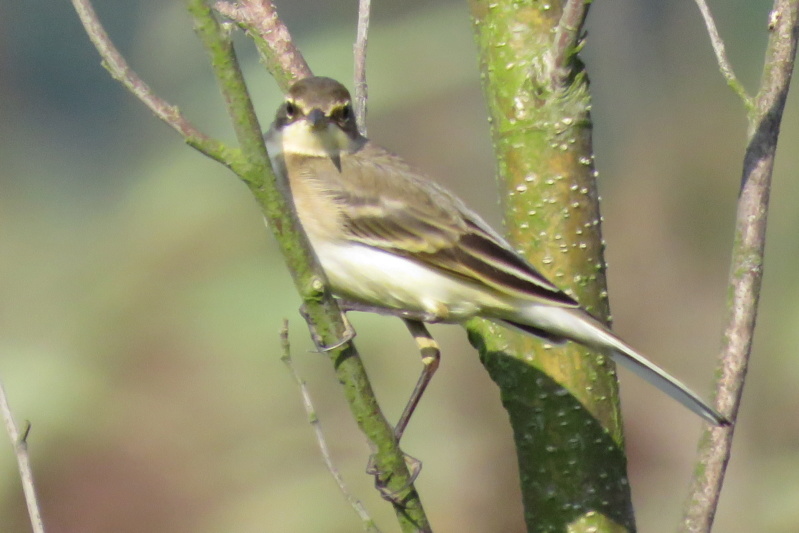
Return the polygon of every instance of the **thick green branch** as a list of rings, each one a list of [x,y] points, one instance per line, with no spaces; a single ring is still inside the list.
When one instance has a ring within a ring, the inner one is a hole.
[[[492,136],[497,159],[500,188],[505,191],[505,220],[511,241],[561,287],[570,291],[594,315],[604,320],[609,314],[591,138],[590,105],[586,74],[576,55],[587,4],[580,0],[546,2],[470,1],[487,103],[492,121]],[[482,360],[499,387],[514,430],[528,531],[621,531],[634,529],[614,368],[608,359],[571,343],[564,347],[550,346],[474,320],[469,326],[471,341],[480,349]]]
[[[324,345],[336,346],[347,333],[338,304],[329,291],[325,277],[287,199],[277,187],[258,123],[231,42],[214,17],[210,7],[202,0],[186,0],[195,22],[195,28],[208,52],[235,127],[236,135],[249,164],[241,178],[247,183],[270,223],[302,297],[309,320]],[[352,342],[348,342],[328,351],[344,389],[347,400],[359,426],[377,450],[375,460],[381,481],[394,496],[392,500],[403,531],[428,531],[429,525],[403,456],[394,438],[392,429],[379,408],[365,372]]]

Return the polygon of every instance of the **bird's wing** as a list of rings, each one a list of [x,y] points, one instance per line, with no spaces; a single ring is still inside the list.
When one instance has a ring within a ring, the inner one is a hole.
[[[333,192],[339,205],[347,238],[353,241],[401,255],[432,267],[490,287],[502,294],[564,307],[577,307],[578,303],[548,280],[523,258],[501,237],[449,192],[431,182],[424,182],[396,156],[380,151],[367,165],[354,158],[344,163],[348,168],[340,175],[348,177],[346,182],[340,181]],[[391,168],[391,173],[381,169],[381,164]]]

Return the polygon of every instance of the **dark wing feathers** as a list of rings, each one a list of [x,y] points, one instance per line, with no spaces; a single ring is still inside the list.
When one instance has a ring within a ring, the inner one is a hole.
[[[578,303],[547,280],[531,265],[516,253],[500,245],[489,235],[478,233],[466,233],[460,237],[455,247],[459,261],[474,277],[498,290],[512,294],[522,298],[533,298],[569,307],[577,307]]]
[[[502,293],[528,300],[540,300],[567,307],[577,307],[578,303],[551,283],[495,233],[476,215],[470,212],[459,200],[443,189],[433,184],[423,183],[403,164],[387,153],[381,151],[378,156],[388,159],[394,172],[369,172],[372,167],[349,159],[344,165],[353,165],[347,169],[348,182],[340,181],[330,192],[343,207],[340,214],[349,239],[364,244],[403,255],[426,265],[480,284],[484,284]],[[367,145],[374,152],[374,145]]]

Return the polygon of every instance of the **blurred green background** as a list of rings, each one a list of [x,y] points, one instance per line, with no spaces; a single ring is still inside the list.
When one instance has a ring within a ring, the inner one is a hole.
[[[313,353],[287,271],[247,189],[224,168],[194,152],[106,74],[67,1],[27,0],[0,4],[0,372],[18,421],[31,420],[30,448],[48,532],[354,532],[361,527],[322,464],[295,385],[279,359],[278,327],[289,316],[295,361],[310,388],[338,468],[386,532],[397,529],[388,506],[379,499],[363,471],[369,451],[349,415],[327,359]],[[584,55],[592,80],[597,164],[600,174],[611,300],[617,332],[708,397],[721,332],[733,221],[745,136],[744,110],[720,77],[699,15],[693,3],[621,0],[593,5]],[[375,1],[369,50],[370,136],[437,177],[496,225],[500,221],[488,130],[466,2]],[[799,529],[799,309],[796,296],[799,286],[797,102],[795,87],[786,109],[773,188],[764,291],[751,369],[716,531],[791,533]],[[436,531],[515,532],[523,531],[511,434],[496,391],[458,326],[440,326],[433,329],[444,349],[442,366],[403,440],[404,450],[425,462],[417,484]],[[160,93],[213,135],[233,139],[217,89],[181,2],[106,0],[96,6],[107,28],[134,68]],[[633,499],[640,531],[672,532],[679,519],[701,421],[631,375],[621,374]],[[315,72],[349,81],[357,1],[280,1],[278,7]],[[395,421],[421,369],[413,344],[398,319],[353,316],[361,351],[388,416]],[[736,0],[713,6],[736,72],[751,91],[756,87],[765,45],[769,2]],[[10,446],[0,456],[0,531],[29,531]],[[265,130],[281,97],[243,38],[240,49]]]

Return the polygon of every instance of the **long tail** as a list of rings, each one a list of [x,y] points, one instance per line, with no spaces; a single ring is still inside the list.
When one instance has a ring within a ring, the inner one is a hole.
[[[580,309],[533,304],[511,320],[503,319],[510,325],[534,335],[556,341],[567,339],[610,354],[616,363],[627,368],[714,425],[721,426],[730,425],[730,421],[711,407],[681,382],[644,357],[589,315]]]

